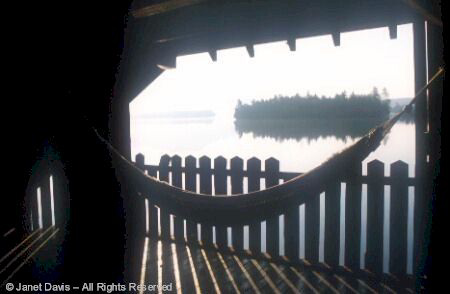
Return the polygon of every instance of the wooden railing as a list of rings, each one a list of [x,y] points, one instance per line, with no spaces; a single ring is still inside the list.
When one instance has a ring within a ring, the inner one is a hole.
[[[274,257],[282,254],[294,263],[302,259],[312,263],[323,262],[332,267],[344,266],[355,269],[365,268],[373,273],[379,274],[383,273],[383,258],[386,254],[383,238],[389,238],[389,260],[384,259],[384,271],[397,275],[407,274],[407,261],[408,225],[408,215],[412,210],[408,199],[413,192],[409,187],[415,187],[415,179],[408,177],[408,165],[400,160],[390,165],[390,176],[384,176],[384,164],[376,159],[367,164],[367,175],[362,175],[362,165],[358,164],[350,171],[342,171],[344,176],[328,186],[324,191],[303,205],[288,208],[283,215],[272,217],[263,222],[247,223],[229,228],[223,227],[216,227],[211,224],[200,224],[173,216],[153,205],[151,195],[146,195],[145,206],[139,203],[139,207],[145,207],[146,231],[150,236],[174,240],[178,242],[193,242],[208,246],[215,244],[223,250],[231,246],[235,250],[249,249],[253,254],[267,253]],[[260,159],[254,158],[247,160],[245,170],[243,160],[238,157],[232,158],[228,167],[226,158],[218,157],[213,160],[205,156],[198,159],[188,155],[184,160],[184,167],[180,156],[162,156],[158,166],[146,165],[144,156],[139,153],[136,157],[136,165],[151,175],[178,187],[205,194],[222,195],[254,191],[275,185],[299,175],[299,173],[281,172],[279,168],[279,161],[273,158],[264,161],[264,170]],[[388,225],[389,235],[386,234],[385,213],[389,213],[390,221]],[[365,231],[365,253],[361,253],[362,238]],[[390,199],[390,210],[385,209],[385,199]],[[385,196],[385,191],[390,191],[390,198]],[[364,200],[367,208],[366,213],[362,205]],[[321,205],[325,206],[321,215]],[[324,229],[319,228],[324,221]],[[248,248],[244,248],[244,243],[248,243]],[[341,238],[341,231],[345,232]]]

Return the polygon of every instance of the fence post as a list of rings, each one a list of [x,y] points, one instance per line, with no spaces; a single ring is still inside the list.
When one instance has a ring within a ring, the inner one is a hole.
[[[253,157],[247,161],[248,181],[248,191],[251,192],[260,190],[261,166],[261,161],[257,158]],[[259,221],[249,223],[249,248],[253,254],[257,254],[261,252],[261,222]]]
[[[279,256],[279,215],[267,219],[266,224],[266,251],[272,256]],[[279,161],[274,158],[270,158],[265,161],[266,185],[267,188],[278,185],[279,181]]]
[[[182,178],[181,161],[181,157],[177,155],[176,155],[172,157],[172,185],[179,188],[182,188]],[[174,216],[174,237],[177,242],[183,242],[184,240],[184,219],[175,215]]]
[[[221,156],[214,159],[214,179],[215,195],[227,195],[227,186],[226,163],[226,159]],[[215,227],[216,235],[216,243],[219,248],[225,248],[228,246],[227,237],[227,227],[219,225]]]
[[[46,164],[45,172],[42,173],[40,178],[41,196],[42,215],[43,223],[43,228],[45,229],[51,226],[52,226],[51,200],[50,191],[50,182],[48,169]]]
[[[341,185],[339,181],[331,183],[326,189],[325,194],[325,229],[324,252],[324,262],[330,266],[335,267],[339,266],[340,240],[340,211],[341,189]]]
[[[390,222],[390,249],[389,272],[396,275],[402,275],[406,274],[407,258],[407,230],[408,208],[408,186],[407,182],[408,176],[408,165],[401,161],[397,161],[391,165],[391,178],[393,182],[391,190]]]
[[[366,262],[366,268],[374,273],[379,274],[383,272],[383,245],[384,201],[384,187],[383,183],[384,171],[384,164],[377,160],[369,162],[367,168],[368,172],[367,201],[367,248],[365,256]]]
[[[170,217],[169,213],[162,208],[160,206],[160,220],[161,238],[166,239],[170,239]],[[163,155],[160,160],[159,169],[159,180],[169,183],[169,169],[170,157],[167,155]]]
[[[305,259],[312,263],[317,263],[319,259],[319,250],[320,216],[320,194],[314,194],[305,205]]]
[[[345,210],[345,265],[350,268],[360,269],[360,253],[361,231],[361,194],[362,186],[361,181],[362,167],[362,163],[358,162],[354,166],[350,167],[347,176],[346,187]]]
[[[186,170],[185,175],[185,189],[195,193],[197,188],[197,184],[196,177],[197,174],[196,169],[196,158],[192,156],[187,156],[185,159],[185,166]],[[188,242],[193,242],[198,243],[198,232],[197,223],[187,219],[186,222],[186,235]]]
[[[211,160],[208,156],[203,156],[199,159],[200,175],[200,193],[210,195],[212,194],[211,167]],[[203,245],[211,245],[213,240],[212,235],[212,225],[210,224],[201,223],[201,240]]]
[[[146,232],[146,215],[145,198],[136,193],[143,191],[137,191],[136,189],[132,189],[135,195],[131,200],[131,204],[130,206],[132,210],[130,214],[133,221],[131,221],[135,229],[131,230],[137,233],[135,237],[141,236],[142,232]],[[137,167],[143,171],[145,171],[145,158],[143,154],[137,154],[135,158],[135,163]]]
[[[299,260],[299,256],[300,236],[299,232],[300,228],[300,221],[299,206],[295,204],[295,206],[287,209],[284,216],[284,234],[285,254],[291,261],[296,262]]]
[[[232,194],[238,194],[243,192],[243,160],[238,157],[233,157],[230,162],[231,168],[231,182]],[[232,227],[232,240],[233,248],[238,251],[243,250],[243,225],[236,225]]]
[[[148,207],[149,213],[149,235],[152,237],[157,237],[158,235],[159,230],[158,223],[158,209],[154,204],[152,200],[152,194],[148,199],[148,203],[149,209]],[[147,171],[149,176],[151,176],[155,178],[157,178],[157,169],[155,168],[149,168]]]

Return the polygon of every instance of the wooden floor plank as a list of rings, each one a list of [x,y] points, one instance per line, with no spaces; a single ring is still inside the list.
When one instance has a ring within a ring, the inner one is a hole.
[[[174,288],[179,293],[313,293],[400,293],[404,292],[406,286],[386,277],[382,279],[367,275],[362,272],[355,273],[342,270],[299,263],[289,263],[287,259],[273,259],[259,255],[253,255],[243,252],[236,252],[214,248],[160,240],[148,242],[145,283],[172,283]]]

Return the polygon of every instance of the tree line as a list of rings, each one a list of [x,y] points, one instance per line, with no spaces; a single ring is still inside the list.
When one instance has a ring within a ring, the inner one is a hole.
[[[372,92],[368,94],[355,94],[347,95],[346,91],[331,97],[327,97],[307,94],[306,96],[301,96],[297,94],[291,97],[283,96],[278,96],[265,100],[255,100],[248,104],[245,104],[238,100],[235,110],[234,117],[237,119],[293,119],[314,118],[318,119],[359,118],[384,118],[389,116],[390,110],[389,99],[381,99],[382,96],[375,87]],[[387,96],[386,91],[383,89],[383,96]]]

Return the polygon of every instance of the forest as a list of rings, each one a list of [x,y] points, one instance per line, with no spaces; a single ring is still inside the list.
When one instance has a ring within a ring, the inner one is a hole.
[[[361,118],[385,118],[389,116],[390,110],[389,99],[382,99],[382,96],[375,87],[372,92],[368,94],[353,94],[347,95],[346,91],[331,97],[327,97],[307,94],[306,96],[295,95],[290,97],[278,95],[272,98],[264,100],[253,100],[250,104],[245,104],[238,100],[235,110],[234,116],[236,120],[243,119],[309,119],[307,118],[322,119]]]

